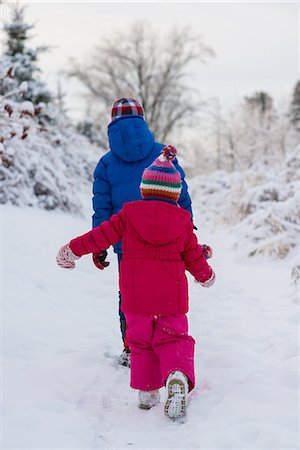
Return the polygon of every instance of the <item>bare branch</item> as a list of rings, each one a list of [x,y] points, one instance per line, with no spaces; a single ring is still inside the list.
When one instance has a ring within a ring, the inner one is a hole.
[[[141,101],[145,109],[147,121],[157,138],[164,139],[171,133],[174,128],[188,122],[188,118],[196,115],[200,102],[196,101],[197,95],[196,89],[192,89],[188,84],[187,68],[193,63],[203,63],[213,56],[213,52],[203,42],[201,37],[192,33],[189,29],[175,30],[170,30],[166,33],[158,33],[145,23],[134,24],[128,33],[118,33],[103,42],[95,48],[89,63],[83,66],[73,60],[68,75],[77,79],[84,85],[88,92],[107,106],[117,98],[129,96],[135,97]]]

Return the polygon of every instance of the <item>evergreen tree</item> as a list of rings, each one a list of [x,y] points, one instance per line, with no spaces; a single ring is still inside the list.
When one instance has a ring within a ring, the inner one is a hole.
[[[294,89],[292,101],[290,111],[290,118],[291,122],[295,125],[298,130],[300,131],[300,80],[299,80],[296,85]]]
[[[24,18],[25,8],[15,4],[12,8],[12,21],[4,26],[4,30],[7,36],[6,45],[6,49],[1,59],[1,68],[4,73],[0,81],[0,95],[9,96],[16,101],[20,101],[19,88],[21,88],[23,95],[22,101],[26,100],[32,102],[35,106],[42,102],[48,104],[51,100],[51,95],[45,84],[39,78],[40,70],[37,64],[39,54],[47,50],[47,47],[28,48],[27,43],[30,38],[29,31],[33,29],[33,25],[26,23]]]
[[[93,120],[89,119],[84,119],[78,123],[76,127],[76,131],[87,138],[91,144],[95,144],[99,146],[100,147],[105,148],[107,145],[107,139],[105,134],[97,124]]]
[[[253,110],[257,110],[261,115],[267,114],[265,113],[269,111],[273,108],[273,100],[268,93],[261,91],[262,92],[257,92],[253,95],[250,97],[245,97],[246,104]]]

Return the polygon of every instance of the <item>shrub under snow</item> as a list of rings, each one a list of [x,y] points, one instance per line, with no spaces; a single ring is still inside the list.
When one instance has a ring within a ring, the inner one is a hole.
[[[33,112],[31,106],[27,105],[25,111],[22,104],[4,101],[0,113],[2,125],[0,151],[0,203],[10,203],[18,206],[22,205],[37,206],[48,210],[57,208],[65,211],[76,212],[80,211],[81,207],[79,196],[81,189],[85,186],[91,186],[92,174],[99,155],[97,147],[90,144],[86,138],[76,133],[63,116],[58,116],[56,111],[51,121],[42,121],[42,115],[32,118]]]
[[[266,170],[265,166],[238,173],[217,172],[209,176],[194,177],[191,184],[191,192],[195,202],[202,212],[203,216],[211,224],[227,223],[234,226],[233,231],[235,235],[236,247],[239,251],[249,256],[258,255],[268,255],[278,258],[283,258],[300,243],[300,146],[289,154],[286,161],[286,166],[280,170],[272,169]]]

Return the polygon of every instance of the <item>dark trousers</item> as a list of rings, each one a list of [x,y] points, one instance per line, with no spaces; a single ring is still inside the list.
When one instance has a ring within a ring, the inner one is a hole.
[[[119,312],[120,328],[122,336],[123,344],[124,342],[124,347],[127,347],[126,336],[126,321],[125,316],[121,309],[121,307],[122,299],[120,289],[119,292]],[[120,272],[120,266],[122,258],[122,254],[118,253],[117,255],[118,259],[118,268]]]

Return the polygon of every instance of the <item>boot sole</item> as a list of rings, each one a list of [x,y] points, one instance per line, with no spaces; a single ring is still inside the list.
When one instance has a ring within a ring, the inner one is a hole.
[[[156,400],[149,403],[145,403],[139,402],[137,406],[141,409],[146,410],[148,410],[157,405],[160,401],[160,395],[159,395]]]
[[[143,410],[148,410],[152,408],[152,407],[156,405],[151,406],[142,404],[138,404],[138,408],[142,409]]]
[[[168,396],[165,404],[164,411],[165,415],[171,419],[175,419],[180,418],[186,416],[186,399],[185,386],[182,380],[176,379],[172,379],[168,384]]]

